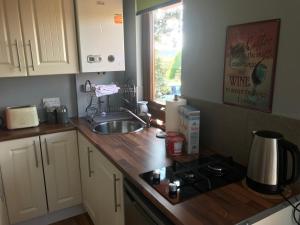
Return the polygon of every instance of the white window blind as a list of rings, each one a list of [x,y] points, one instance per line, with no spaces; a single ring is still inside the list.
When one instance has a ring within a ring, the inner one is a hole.
[[[157,9],[161,7],[163,7],[176,3],[181,2],[181,0],[136,0],[137,11],[136,14],[138,15],[149,12],[150,11]]]

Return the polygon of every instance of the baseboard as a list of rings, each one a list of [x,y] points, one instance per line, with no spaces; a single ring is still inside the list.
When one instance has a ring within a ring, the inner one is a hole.
[[[51,213],[48,214],[44,216],[35,218],[24,222],[21,222],[14,225],[47,225],[60,221],[79,215],[85,213],[86,211],[82,205],[78,205],[73,207],[61,210]]]

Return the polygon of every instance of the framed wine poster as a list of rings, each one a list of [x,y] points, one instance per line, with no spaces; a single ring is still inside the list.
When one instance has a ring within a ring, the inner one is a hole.
[[[266,112],[272,112],[273,91],[277,53],[280,25],[280,19],[271,20],[231,26],[227,27],[227,32],[225,52],[224,80],[223,93],[223,103],[230,104],[250,108]]]

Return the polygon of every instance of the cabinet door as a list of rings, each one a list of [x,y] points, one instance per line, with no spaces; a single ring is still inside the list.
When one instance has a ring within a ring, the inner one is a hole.
[[[24,52],[19,14],[19,9],[18,0],[0,0],[0,77],[27,76],[26,64],[24,56]]]
[[[280,210],[281,211],[276,212],[265,218],[255,223],[252,224],[255,225],[297,225],[293,217],[293,212],[294,210],[292,206],[289,206],[285,208]],[[299,204],[300,202],[298,202],[293,205]],[[249,221],[252,222],[250,217]],[[297,212],[296,215],[299,215]],[[299,218],[299,216],[296,217]],[[251,224],[253,223],[248,223]]]
[[[78,133],[78,138],[79,152],[80,162],[81,178],[82,188],[83,200],[83,204],[92,220],[97,225],[96,222],[96,215],[95,210],[97,206],[97,199],[95,198],[96,192],[97,194],[95,183],[95,177],[93,173],[93,165],[94,167],[93,155],[95,151],[95,149],[89,142],[82,134]]]
[[[8,217],[7,214],[7,210],[6,206],[4,193],[2,179],[1,166],[0,168],[0,225],[9,225]]]
[[[48,204],[50,212],[69,207],[80,204],[81,202],[81,193],[80,176],[78,154],[77,138],[76,131],[69,131],[67,132],[56,133],[42,136],[41,135],[42,151],[47,195],[48,199]]]
[[[97,225],[108,225],[106,224],[115,225],[124,225],[124,218],[123,195],[123,177],[121,173],[109,162],[107,158],[102,155],[98,150],[94,155],[94,168],[95,184],[98,189],[97,201],[98,205],[97,206],[96,217]]]
[[[20,139],[0,143],[0,160],[1,168],[6,200],[10,222],[13,224],[22,221],[47,214],[47,208],[43,172],[39,137],[33,137],[31,138]]]
[[[21,16],[23,28],[24,42],[28,68],[28,75],[35,75],[58,74],[69,73],[78,73],[75,22],[73,0],[23,0],[18,2],[20,2]]]

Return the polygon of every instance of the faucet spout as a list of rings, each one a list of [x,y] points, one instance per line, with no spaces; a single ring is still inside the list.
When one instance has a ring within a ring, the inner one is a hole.
[[[120,107],[120,110],[123,111],[124,111],[130,114],[131,115],[146,126],[148,129],[150,126],[150,118],[151,117],[147,118],[147,122],[146,122],[141,118],[133,112],[130,110],[124,107]]]

